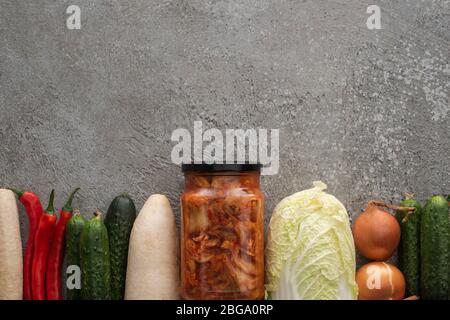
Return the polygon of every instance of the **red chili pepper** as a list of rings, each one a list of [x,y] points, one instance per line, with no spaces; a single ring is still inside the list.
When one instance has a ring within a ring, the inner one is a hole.
[[[48,259],[46,277],[46,298],[49,300],[62,300],[61,279],[61,273],[65,244],[65,231],[67,222],[71,219],[73,210],[72,203],[75,193],[81,188],[76,188],[70,195],[66,203],[60,212],[60,217],[56,227]]]
[[[14,192],[18,195],[19,200],[25,207],[29,222],[29,229],[24,258],[23,275],[23,300],[31,300],[32,298],[31,279],[33,255],[34,255],[34,243],[36,231],[38,227],[39,221],[42,215],[43,211],[42,205],[38,196],[32,192],[18,190],[10,188]]]
[[[32,266],[32,279],[31,283],[32,291],[32,300],[45,300],[46,296],[45,285],[45,280],[47,263],[49,251],[55,229],[57,217],[56,216],[54,206],[54,190],[52,190],[47,208],[41,217],[35,237],[35,251]]]

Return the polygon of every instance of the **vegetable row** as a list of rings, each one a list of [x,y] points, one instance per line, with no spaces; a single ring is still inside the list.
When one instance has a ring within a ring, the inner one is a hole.
[[[0,290],[0,297],[23,298],[27,300],[61,299],[61,272],[64,250],[65,226],[72,214],[72,200],[78,189],[74,190],[60,212],[60,218],[58,222],[54,205],[54,189],[51,193],[47,208],[44,211],[39,199],[34,193],[15,190],[0,189],[0,227],[5,231],[0,233],[3,237],[0,247],[1,259],[5,265],[21,266],[17,269],[6,271],[0,269],[1,284],[4,289]],[[14,216],[18,212],[14,192],[18,196],[21,203],[25,206],[28,218],[29,230],[22,270],[22,262],[20,232],[17,223],[19,218]]]
[[[450,242],[449,199],[439,195],[432,196],[426,202],[424,207],[410,195],[407,195],[405,200],[401,202],[400,206],[390,205],[375,201],[371,201],[366,209],[354,223],[353,230],[356,247],[360,254],[370,260],[378,261],[367,264],[357,271],[357,278],[360,299],[401,299],[405,296],[431,300],[443,300],[450,299]],[[397,248],[400,270],[386,262],[394,253]],[[380,207],[395,209],[395,216],[380,208]]]
[[[72,202],[78,188],[71,193],[58,218],[54,206],[54,189],[51,193],[47,209],[43,210],[40,200],[35,193],[0,188],[0,300],[61,300],[65,289],[67,299],[74,300],[169,299],[178,299],[178,251],[175,219],[166,196],[153,195],[147,201],[136,220],[136,210],[133,200],[126,194],[119,195],[111,203],[103,221],[101,213],[97,211],[91,220],[84,219],[78,210],[72,208]],[[24,257],[22,259],[22,247],[20,233],[18,209],[14,193],[17,194],[27,213],[29,228]],[[64,273],[68,273],[66,283],[60,283]],[[64,252],[66,256],[67,268],[63,269]]]
[[[448,218],[450,200],[440,196],[432,196],[424,206],[409,196],[397,206],[377,201],[370,201],[365,210],[351,227],[345,206],[336,198],[325,192],[326,184],[315,181],[313,188],[296,193],[283,199],[274,209],[269,225],[265,253],[266,299],[405,299],[446,299],[450,298],[450,226]],[[79,188],[71,193],[58,218],[53,203],[55,194],[52,190],[46,211],[35,193],[15,190],[0,189],[0,299],[61,300],[65,289],[67,299],[114,299],[178,299],[180,290],[179,245],[174,216],[167,197],[153,194],[146,202],[137,216],[133,200],[125,193],[113,199],[104,217],[99,211],[88,221],[71,205]],[[22,253],[17,205],[14,192],[25,207],[29,228],[24,257]],[[372,261],[356,270],[356,252]],[[232,251],[221,248],[222,258],[240,259]],[[398,250],[399,268],[387,262]],[[193,238],[192,246],[212,240]],[[214,223],[204,220],[195,222],[212,227]],[[220,257],[212,266],[219,268],[222,261]],[[218,249],[211,246],[211,260]],[[196,290],[195,282],[189,282],[190,290]],[[61,283],[63,273],[68,275],[66,283]],[[66,255],[67,269],[63,269],[64,254]],[[192,207],[193,214],[200,209]],[[247,232],[243,225],[240,232]],[[217,280],[216,287],[223,282]]]

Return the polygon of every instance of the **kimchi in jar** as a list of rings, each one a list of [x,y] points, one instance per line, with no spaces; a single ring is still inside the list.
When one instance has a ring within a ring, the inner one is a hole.
[[[184,164],[182,168],[185,175],[185,192],[181,195],[182,215],[181,260],[181,295],[185,299],[264,299],[264,202],[263,195],[260,190],[260,165],[254,164]]]

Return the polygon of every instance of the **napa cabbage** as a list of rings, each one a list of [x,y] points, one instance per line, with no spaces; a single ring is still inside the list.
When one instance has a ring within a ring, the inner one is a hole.
[[[283,199],[275,208],[268,227],[268,241],[266,249],[266,276],[267,280],[266,291],[267,298],[272,299],[301,300],[352,300],[357,298],[357,286],[355,280],[355,249],[347,211],[341,202],[333,196],[324,192],[326,185],[319,181],[314,183],[314,187],[294,194]]]

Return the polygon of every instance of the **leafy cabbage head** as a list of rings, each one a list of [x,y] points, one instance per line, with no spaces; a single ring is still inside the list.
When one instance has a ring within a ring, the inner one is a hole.
[[[320,181],[314,183],[314,187],[294,194],[283,199],[276,207],[272,215],[268,230],[268,243],[266,249],[266,264],[267,279],[266,294],[269,299],[304,300],[334,300],[339,299],[348,300],[357,299],[357,286],[355,280],[355,248],[350,226],[348,213],[342,203],[333,196],[324,192],[326,185]]]

